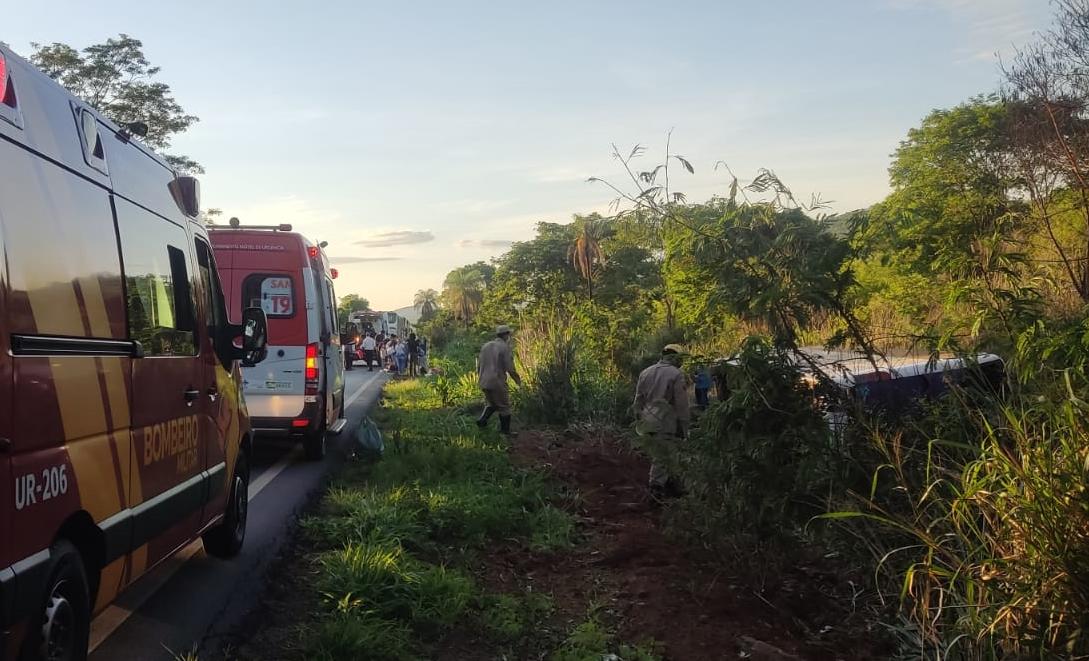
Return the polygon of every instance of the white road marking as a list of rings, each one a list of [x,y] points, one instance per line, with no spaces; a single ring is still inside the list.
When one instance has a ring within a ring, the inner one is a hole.
[[[275,464],[267,469],[255,480],[249,485],[248,494],[248,500],[251,501],[274,479],[296,459],[301,453],[301,449],[299,445],[294,445],[291,450],[287,453]]]
[[[93,652],[172,577],[186,562],[203,549],[202,541],[197,539],[166,560],[124,592],[123,599],[128,605],[111,604],[92,621],[90,634],[89,653]],[[249,486],[248,499],[250,502],[301,454],[300,446],[296,445],[275,464],[267,469]],[[370,387],[376,384],[381,385],[378,377],[383,373],[379,372],[366,381],[349,397],[345,400],[345,409],[352,405]]]
[[[370,386],[374,385],[377,380],[381,376],[382,372],[379,372],[374,374],[371,378],[364,383],[350,396],[345,401],[345,409],[351,406]]]

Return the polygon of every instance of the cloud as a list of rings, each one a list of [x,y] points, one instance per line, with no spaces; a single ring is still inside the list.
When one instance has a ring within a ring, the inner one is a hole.
[[[330,257],[330,262],[335,265],[346,265],[373,262],[397,261],[403,259],[400,257]]]
[[[588,167],[584,169],[577,169],[569,167],[547,167],[535,170],[529,175],[532,182],[545,184],[560,183],[580,183],[584,182],[591,176],[592,168]]]
[[[343,217],[339,210],[317,206],[306,199],[294,194],[286,194],[235,208],[229,207],[224,209],[224,221],[233,215],[240,218],[242,225],[274,225],[282,223],[292,224],[296,231],[313,233],[316,228],[322,229],[340,221]]]
[[[993,59],[999,52],[1031,40],[1036,29],[1044,26],[1040,24],[1038,9],[1028,0],[889,0],[890,6],[896,9],[931,9],[947,13],[957,22],[963,44],[956,52],[960,55],[959,62],[969,62]]]
[[[491,212],[504,207],[509,206],[512,202],[508,200],[466,199],[445,201],[434,204],[433,208],[444,213],[473,214],[478,214]]]
[[[426,243],[434,240],[434,236],[431,231],[396,230],[377,234],[370,238],[356,241],[356,245],[372,248],[386,247]]]
[[[462,239],[455,244],[460,248],[469,248],[473,247],[490,248],[508,248],[513,245],[514,240],[494,239]]]

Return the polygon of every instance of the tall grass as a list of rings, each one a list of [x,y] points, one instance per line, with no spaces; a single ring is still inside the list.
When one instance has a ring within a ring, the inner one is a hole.
[[[562,425],[589,420],[606,423],[622,421],[631,400],[632,383],[608,372],[600,361],[591,356],[576,328],[559,310],[553,310],[537,318],[525,321],[516,339],[517,361],[525,383],[513,393],[514,402],[525,421],[551,425]]]
[[[1089,483],[1089,405],[1076,395],[1067,378],[1064,396],[1058,402],[1036,396],[995,403],[991,410],[971,409],[978,443],[972,447],[948,436],[910,437],[923,429],[874,434],[874,441],[887,460],[875,473],[872,492],[863,496],[864,506],[859,512],[841,512],[831,517],[864,518],[877,525],[864,532],[880,556],[879,569],[889,582],[889,597],[900,602],[907,626],[898,628],[907,653],[934,659],[1081,658],[1089,655]],[[909,465],[925,452],[921,475]],[[965,405],[963,397],[951,406]]]
[[[528,420],[549,423],[566,423],[574,419],[578,411],[575,388],[579,340],[572,325],[563,322],[558,312],[554,312],[525,324],[519,332],[516,345],[518,361],[523,373],[523,384],[516,397],[518,408]]]

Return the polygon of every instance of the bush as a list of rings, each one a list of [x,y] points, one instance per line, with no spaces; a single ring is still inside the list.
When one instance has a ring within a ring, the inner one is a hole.
[[[554,310],[526,326],[519,334],[516,345],[518,360],[524,383],[512,393],[514,402],[525,421],[551,425],[563,425],[583,421],[604,423],[626,421],[634,390],[634,381],[617,376],[607,370],[600,359],[593,355],[573,325],[564,321],[561,312]]]
[[[650,452],[680,474],[689,493],[681,510],[693,515],[687,523],[712,540],[737,544],[749,538],[760,540],[791,538],[797,535],[811,517],[826,512],[827,499],[839,476],[838,455],[833,451],[827,426],[813,405],[813,393],[802,383],[798,370],[784,355],[759,338],[749,338],[738,355],[738,365],[732,369],[730,395],[726,401],[713,403],[678,452],[670,452],[668,447],[650,447]]]

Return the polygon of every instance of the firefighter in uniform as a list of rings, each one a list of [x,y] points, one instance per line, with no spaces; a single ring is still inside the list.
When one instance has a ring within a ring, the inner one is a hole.
[[[638,379],[633,407],[638,418],[640,433],[673,443],[687,435],[690,417],[686,377],[679,367],[683,349],[679,345],[669,344],[663,348],[661,360],[642,371]],[[663,494],[671,490],[678,491],[680,487],[661,464],[652,462],[649,475],[649,486],[655,494]]]
[[[510,342],[511,330],[508,325],[501,325],[496,328],[496,338],[488,342],[482,347],[478,359],[478,368],[479,384],[485,396],[486,406],[477,422],[479,428],[485,428],[491,416],[495,413],[499,414],[501,433],[511,435],[511,419],[510,400],[507,375],[520,385],[522,380],[515,370]]]

